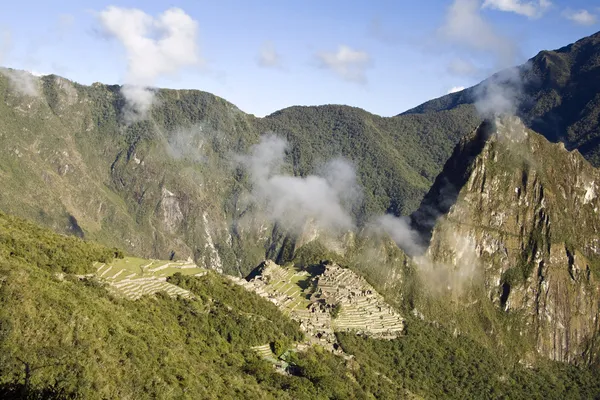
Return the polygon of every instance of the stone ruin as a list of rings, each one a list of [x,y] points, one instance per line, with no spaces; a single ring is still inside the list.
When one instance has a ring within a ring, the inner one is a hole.
[[[285,313],[300,323],[301,328],[307,335],[310,344],[319,344],[335,353],[342,353],[334,332],[355,332],[359,334],[381,339],[394,339],[404,332],[404,319],[390,306],[384,300],[366,280],[350,270],[331,263],[323,264],[324,272],[313,274],[290,267],[282,267],[267,259],[247,280],[238,278],[230,279],[274,303]],[[335,308],[339,309],[338,316],[332,317]],[[303,282],[305,287],[300,286],[299,282]]]

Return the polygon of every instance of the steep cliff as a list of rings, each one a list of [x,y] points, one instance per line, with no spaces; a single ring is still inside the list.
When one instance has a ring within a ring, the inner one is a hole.
[[[439,269],[455,275],[443,290],[452,290],[454,286],[483,287],[488,298],[506,314],[513,314],[523,317],[518,336],[533,336],[538,354],[560,361],[592,361],[595,357],[593,349],[594,339],[598,332],[598,314],[600,266],[600,199],[598,195],[600,172],[589,164],[577,151],[569,152],[560,144],[551,144],[543,137],[528,129],[515,117],[503,117],[483,124],[462,140],[412,219],[414,226],[419,229],[427,246],[426,257]]]

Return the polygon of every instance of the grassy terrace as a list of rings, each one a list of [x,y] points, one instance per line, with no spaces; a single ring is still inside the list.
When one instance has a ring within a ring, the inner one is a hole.
[[[282,298],[281,304],[283,305],[282,311],[287,314],[298,309],[305,309],[310,303],[308,300],[309,292],[307,289],[308,281],[311,276],[307,272],[294,268],[285,268],[281,268],[281,273],[274,276],[268,285],[264,288],[265,292],[269,293]]]
[[[166,278],[178,272],[184,275],[200,276],[205,274],[206,270],[198,267],[191,261],[179,261],[151,260],[133,257],[126,257],[122,259],[116,259],[109,263],[95,263],[96,272],[96,276],[109,284],[112,291],[131,299],[137,299],[144,295],[152,294],[161,291],[163,291],[173,297],[177,296],[188,297],[192,296],[190,292],[172,284],[166,282]]]

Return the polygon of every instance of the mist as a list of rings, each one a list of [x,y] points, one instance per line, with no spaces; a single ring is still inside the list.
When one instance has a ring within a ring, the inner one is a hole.
[[[516,115],[520,105],[524,97],[524,82],[522,72],[520,68],[514,67],[502,71],[494,75],[481,83],[474,88],[475,106],[480,115],[484,118],[492,118],[501,115]]]
[[[407,217],[398,217],[388,214],[375,218],[371,223],[370,229],[374,229],[389,236],[396,244],[401,249],[410,256],[415,256],[423,254],[426,249],[423,245],[419,233],[411,228]]]
[[[107,38],[115,39],[121,44],[127,55],[127,72],[123,78],[125,84],[121,91],[126,101],[125,122],[133,122],[146,118],[155,101],[155,90],[151,88],[160,77],[177,74],[187,67],[198,66],[202,61],[199,54],[198,35],[198,22],[179,8],[171,8],[156,17],[150,15],[138,9],[132,9],[110,6],[97,14],[101,33]]]
[[[36,97],[40,96],[38,79],[30,73],[26,71],[20,70],[9,69],[1,68],[0,73],[6,77],[9,82],[9,86],[15,91],[20,94],[31,97]]]
[[[199,125],[196,125],[188,128],[184,127],[178,127],[168,135],[165,143],[167,152],[171,157],[177,160],[186,160],[198,163],[205,161],[203,150],[206,143],[206,136],[203,126]]]
[[[280,225],[289,232],[300,235],[309,227],[316,230],[324,241],[329,233],[338,234],[356,230],[357,226],[352,214],[352,208],[361,204],[362,192],[358,184],[354,166],[344,159],[338,158],[326,162],[311,175],[300,177],[292,175],[292,167],[286,160],[286,151],[290,148],[287,141],[273,134],[261,136],[260,142],[249,149],[248,153],[235,156],[236,164],[245,170],[252,185],[249,202],[253,204],[256,216]],[[387,214],[372,217],[364,228],[369,243],[362,248],[361,264],[373,264],[368,258],[380,254],[381,241],[370,239],[389,238],[412,259],[420,275],[433,294],[448,291],[458,294],[477,276],[479,268],[474,241],[470,238],[444,233],[443,245],[450,258],[443,261],[434,260],[426,242],[418,231],[410,226],[409,218]],[[395,273],[381,270],[382,276]]]
[[[294,176],[286,171],[285,153],[288,148],[288,142],[281,138],[270,134],[262,136],[259,143],[251,147],[249,154],[237,157],[238,164],[246,168],[252,184],[251,200],[272,222],[276,222],[295,233],[301,233],[306,224],[310,222],[320,230],[335,232],[354,230],[355,226],[350,210],[352,206],[360,197],[360,188],[357,183],[354,167],[347,160],[337,159],[328,162],[320,169],[320,173],[303,177]]]

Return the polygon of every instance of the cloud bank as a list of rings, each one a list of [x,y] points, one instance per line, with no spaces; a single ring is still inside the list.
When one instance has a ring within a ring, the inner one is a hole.
[[[14,90],[23,95],[31,97],[37,97],[40,95],[39,88],[39,83],[35,76],[31,73],[27,71],[10,69],[6,69],[2,68],[0,72],[1,73],[8,78],[10,87]]]
[[[33,97],[36,97],[40,95],[37,79],[30,72],[5,68],[0,68],[0,73],[8,79],[10,88],[22,95]],[[2,30],[0,33],[0,64],[4,63],[5,57],[9,53],[11,45],[11,38],[10,31],[6,30]]]
[[[454,58],[449,64],[447,68],[449,72],[455,75],[462,76],[475,76],[478,72],[478,68],[471,61],[460,58]]]
[[[501,115],[516,115],[520,104],[524,96],[524,84],[520,68],[515,67],[504,70],[494,75],[490,78],[475,87],[474,91],[476,100],[475,105],[479,113],[485,118],[489,118]],[[526,64],[524,68],[529,68]]]
[[[426,249],[423,247],[418,233],[411,229],[408,218],[398,217],[388,214],[375,218],[370,227],[370,229],[374,229],[385,233],[390,236],[397,245],[410,256],[421,255]]]
[[[444,23],[438,33],[441,39],[446,42],[465,49],[487,54],[493,56],[498,67],[500,68],[512,65],[516,58],[517,51],[516,46],[512,41],[497,32],[489,22],[485,20],[481,14],[479,0],[455,0],[452,5],[448,8]]]
[[[200,123],[191,127],[178,127],[167,135],[166,142],[166,150],[170,156],[177,160],[186,160],[198,163],[205,161],[203,149],[211,132],[204,132],[204,128]]]
[[[447,94],[450,94],[459,92],[464,90],[466,88],[463,86],[455,86],[453,87],[447,91]]]
[[[503,114],[514,115],[523,97],[523,85],[521,69],[512,67],[516,62],[518,52],[516,43],[495,30],[491,23],[486,20],[481,13],[482,8],[491,8],[519,13],[533,18],[552,5],[547,1],[528,2],[509,0],[486,0],[482,6],[479,0],[455,0],[447,11],[444,23],[438,33],[441,39],[463,51],[477,53],[481,55],[491,57],[495,64],[494,68],[502,70],[474,88],[475,104],[480,114],[485,118]],[[456,58],[448,65],[448,71],[457,75],[478,75],[477,67],[463,58]],[[457,87],[452,89],[449,93],[461,88]]]
[[[329,69],[346,81],[363,84],[367,83],[366,71],[372,64],[370,55],[366,52],[353,49],[345,45],[340,45],[337,51],[333,52],[321,52],[316,55],[321,68]]]
[[[155,84],[157,79],[164,75],[176,73],[186,67],[198,65],[202,62],[197,41],[198,31],[198,23],[182,10],[178,8],[168,9],[157,17],[153,17],[138,9],[130,9],[111,6],[98,13],[98,19],[104,33],[109,37],[118,40],[125,49],[127,54],[127,72],[124,79],[123,95],[127,102],[129,119],[144,118],[150,109],[154,101],[154,92],[149,87]]]

